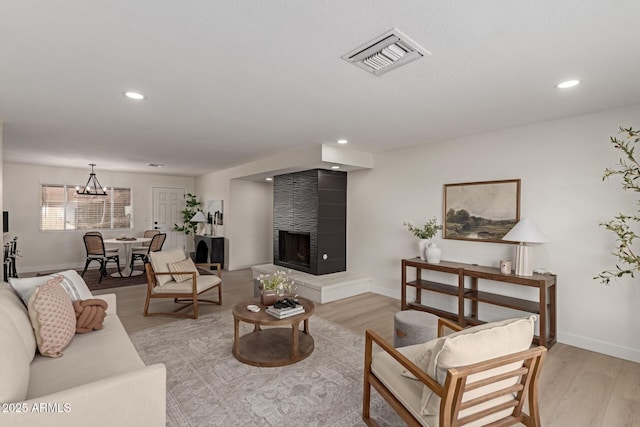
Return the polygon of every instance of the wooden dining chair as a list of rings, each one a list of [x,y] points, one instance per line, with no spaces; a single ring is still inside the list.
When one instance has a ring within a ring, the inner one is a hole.
[[[164,243],[166,239],[166,234],[158,232],[152,238],[151,242],[144,242],[150,244],[146,247],[132,250],[131,254],[130,269],[130,277],[133,271],[134,261],[139,260],[145,263],[149,261],[148,257],[150,252],[156,252],[161,250]]]
[[[152,230],[147,230],[143,233],[143,237],[152,239],[154,236],[161,233],[159,230],[154,229]],[[147,241],[149,242],[144,242],[140,245],[142,246],[137,246],[132,248],[132,251],[140,251],[145,250],[150,246],[151,242],[152,241]]]
[[[86,260],[84,269],[81,275],[83,277],[86,272],[88,267],[91,262],[95,261],[100,264],[99,271],[100,269],[100,278],[98,283],[101,283],[102,278],[107,275],[106,267],[108,262],[111,261],[115,262],[120,276],[122,277],[119,261],[119,257],[118,253],[107,252],[104,246],[104,242],[101,235],[96,234],[94,233],[87,233],[83,236],[86,252]]]
[[[112,254],[117,253],[119,252],[119,248],[113,248],[105,247],[105,252],[108,254]],[[97,235],[102,237],[102,233],[98,231],[89,231],[84,234],[95,235]]]

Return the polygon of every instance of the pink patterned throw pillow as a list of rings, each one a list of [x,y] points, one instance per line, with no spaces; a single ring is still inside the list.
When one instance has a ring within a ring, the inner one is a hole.
[[[70,342],[76,331],[76,318],[74,309],[70,298],[60,283],[64,277],[59,276],[49,280],[46,284],[39,286],[29,299],[28,308],[29,314],[34,331],[38,348],[42,356],[55,357],[62,357],[62,351]]]

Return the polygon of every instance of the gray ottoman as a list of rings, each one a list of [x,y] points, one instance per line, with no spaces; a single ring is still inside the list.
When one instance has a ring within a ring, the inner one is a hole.
[[[394,317],[394,348],[403,347],[416,344],[424,343],[437,337],[438,317],[430,313],[414,310],[405,310],[396,313]]]

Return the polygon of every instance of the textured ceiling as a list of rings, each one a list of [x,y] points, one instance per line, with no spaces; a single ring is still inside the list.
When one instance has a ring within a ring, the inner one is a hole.
[[[148,172],[194,176],[259,159],[277,152],[348,139],[350,149],[373,152],[640,103],[640,24],[640,3],[636,0],[440,1],[268,0],[262,1],[232,0],[179,2],[166,0],[59,0],[37,1],[2,0],[0,34],[0,121],[4,122],[4,161],[82,167],[94,162],[101,169]],[[339,57],[395,26],[433,54],[376,78]],[[584,80],[579,87],[563,91],[553,88],[556,83],[571,78]],[[121,94],[127,90],[141,91],[149,98],[135,103]],[[151,169],[146,163],[163,163],[164,169]]]

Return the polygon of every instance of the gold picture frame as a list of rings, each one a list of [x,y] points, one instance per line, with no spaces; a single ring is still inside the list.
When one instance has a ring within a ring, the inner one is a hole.
[[[501,239],[520,221],[520,201],[521,183],[520,179],[448,184],[444,184],[443,238],[448,239],[503,243],[510,243]]]

